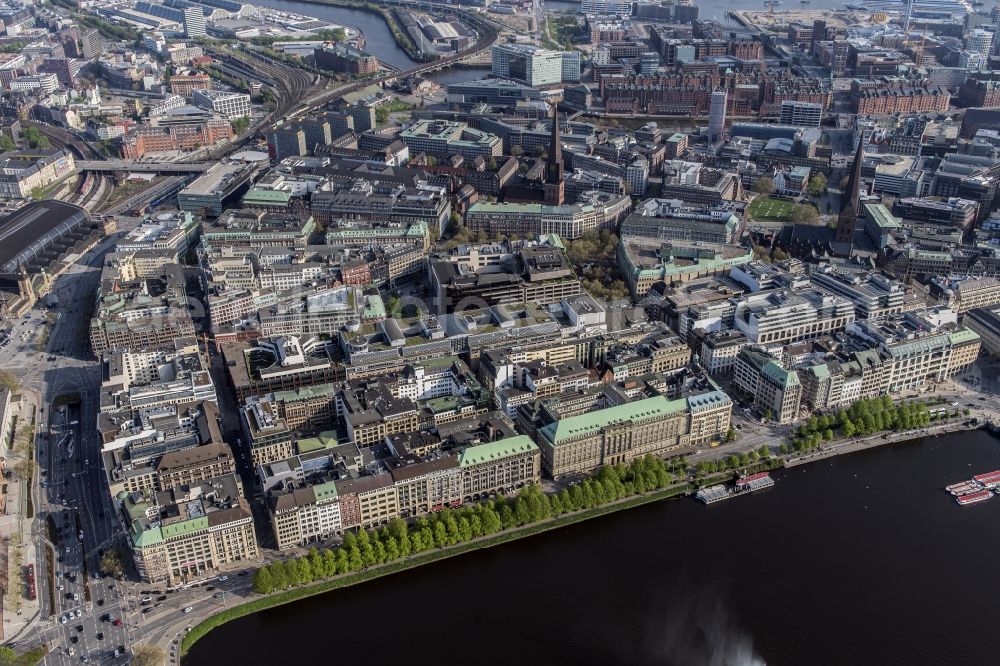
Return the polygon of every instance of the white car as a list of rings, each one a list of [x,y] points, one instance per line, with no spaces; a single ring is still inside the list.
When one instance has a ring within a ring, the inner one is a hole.
[[[224,576],[220,576],[218,579],[220,582],[229,580],[229,576],[225,575]]]
[[[66,623],[67,625],[68,620],[67,616],[64,615],[60,617],[60,623],[65,625]]]
[[[193,609],[194,608],[190,606],[183,608],[182,612],[186,614],[192,611]]]

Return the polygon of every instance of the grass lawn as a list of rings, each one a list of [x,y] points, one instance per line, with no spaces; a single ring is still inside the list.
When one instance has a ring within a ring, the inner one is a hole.
[[[789,213],[795,204],[790,201],[781,200],[766,196],[758,196],[751,203],[748,208],[748,213],[751,218],[782,221],[787,219]]]

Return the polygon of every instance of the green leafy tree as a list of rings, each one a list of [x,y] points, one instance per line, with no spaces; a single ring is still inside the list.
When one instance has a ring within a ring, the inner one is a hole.
[[[449,541],[447,528],[444,523],[440,521],[436,521],[433,528],[434,536],[434,543],[437,547],[442,548],[448,545]]]
[[[790,209],[788,215],[789,222],[800,224],[816,224],[819,220],[819,214],[815,207],[807,204],[797,204]]]
[[[100,563],[100,569],[102,574],[116,578],[120,578],[123,573],[123,566],[120,553],[115,549],[109,549],[102,552]]]
[[[348,550],[348,571],[356,571],[360,570],[365,566],[362,557],[361,549],[355,545]]]
[[[817,173],[811,177],[808,183],[807,190],[811,197],[818,198],[824,195],[827,189],[827,179],[825,175],[821,173]]]
[[[753,189],[757,194],[768,195],[775,193],[775,187],[773,179],[767,176],[762,176],[757,178],[753,185]]]
[[[398,540],[391,535],[386,538],[385,545],[385,561],[390,562],[399,559],[401,555]]]
[[[348,553],[344,548],[338,548],[335,555],[336,563],[336,573],[341,574],[347,573],[351,570],[351,566]]]
[[[271,573],[268,567],[261,567],[253,574],[253,591],[259,594],[271,594],[274,590],[274,582],[271,578]]]
[[[290,584],[289,577],[284,563],[279,561],[280,562],[275,562],[268,566],[273,584],[273,589],[280,590],[287,588]]]

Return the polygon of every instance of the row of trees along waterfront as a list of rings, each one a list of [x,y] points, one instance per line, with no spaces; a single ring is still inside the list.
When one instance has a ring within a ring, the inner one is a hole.
[[[671,463],[652,456],[646,456],[627,465],[604,466],[593,476],[558,493],[546,494],[537,486],[524,487],[516,496],[499,498],[455,509],[446,509],[415,519],[411,524],[399,517],[383,528],[345,533],[340,547],[312,549],[304,556],[288,558],[259,568],[253,576],[253,590],[260,594],[266,594],[387,563],[436,548],[444,548],[503,531],[525,526],[570,512],[597,507],[633,495],[664,488],[674,483],[678,475],[683,475],[687,465],[681,460]]]
[[[837,437],[869,436],[888,431],[904,431],[924,427],[941,417],[936,409],[933,413],[925,402],[915,402],[896,405],[888,395],[876,398],[863,399],[854,403],[847,409],[842,409],[838,413],[812,417],[798,429],[793,439],[793,448],[797,451],[809,450],[818,446],[824,441],[829,441]],[[955,410],[954,414],[944,413],[944,417],[961,415],[961,411]]]

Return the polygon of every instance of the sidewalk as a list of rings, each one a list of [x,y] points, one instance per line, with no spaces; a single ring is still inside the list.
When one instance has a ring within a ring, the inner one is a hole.
[[[31,478],[38,472],[34,468],[30,478],[18,478],[17,471],[12,471],[12,476],[7,485],[6,510],[0,522],[0,538],[5,540],[7,547],[6,571],[7,585],[2,600],[2,622],[0,626],[0,640],[7,641],[14,640],[33,624],[39,615],[38,593],[47,588],[41,584],[41,579],[47,575],[43,562],[41,568],[36,561],[36,546],[32,529],[34,518],[25,516],[30,501],[33,505]],[[32,390],[23,390],[18,411],[18,429],[28,426],[34,420],[37,429],[37,398]],[[21,457],[13,450],[6,448],[2,451],[9,470],[15,470]],[[27,575],[29,567],[34,568],[36,599],[30,599]],[[34,436],[31,445],[34,451]]]
[[[975,429],[980,426],[967,426],[959,421],[931,425],[926,428],[898,433],[888,433],[888,437],[877,436],[853,438],[849,440],[841,440],[802,456],[786,458],[785,467],[791,467],[814,462],[827,458],[906,441],[953,432]]]

